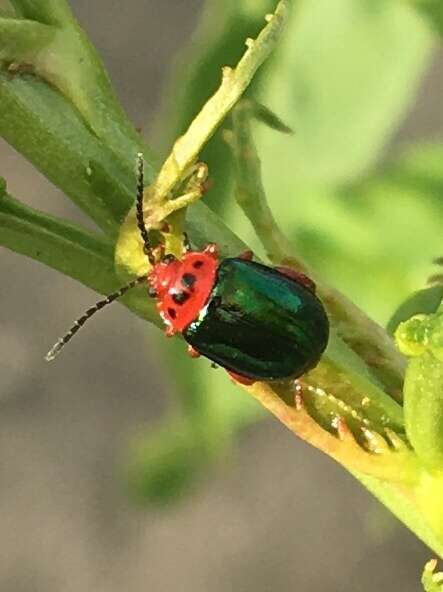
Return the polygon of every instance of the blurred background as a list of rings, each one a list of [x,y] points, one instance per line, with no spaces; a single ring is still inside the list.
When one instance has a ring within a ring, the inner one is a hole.
[[[42,361],[47,349],[81,311],[96,300],[96,295],[72,280],[2,248],[0,262],[0,590],[7,592],[132,591],[320,591],[419,590],[419,574],[431,553],[341,468],[291,435],[234,387],[222,371],[212,371],[204,361],[192,362],[184,357],[182,343],[165,344],[158,331],[117,305],[97,317],[54,365]],[[422,287],[433,270],[432,259],[443,254],[443,54],[431,22],[402,3],[361,0],[319,0],[305,3],[291,22],[281,47],[255,83],[257,96],[297,130],[290,139],[258,126],[256,133],[272,208],[294,242],[316,270],[358,302],[381,324],[410,292]],[[131,0],[127,2],[71,0],[71,7],[99,50],[125,109],[153,146],[163,152],[214,88],[223,62],[233,63],[243,50],[242,40],[262,27],[262,17],[273,1]],[[0,141],[0,173],[6,177],[11,194],[38,208],[91,226],[78,210],[9,146]],[[227,150],[217,137],[207,152],[215,183],[208,200],[246,240],[253,241],[251,229],[228,198],[231,191]]]

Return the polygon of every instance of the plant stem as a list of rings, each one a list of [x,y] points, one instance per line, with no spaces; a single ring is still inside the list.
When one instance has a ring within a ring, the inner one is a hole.
[[[157,213],[157,223],[162,220],[162,208],[167,218],[168,208],[163,206],[172,196],[172,192],[184,179],[195,162],[201,150],[245,91],[256,72],[275,47],[288,16],[290,0],[282,0],[278,3],[275,13],[266,17],[267,24],[255,40],[247,40],[247,50],[235,68],[224,67],[221,86],[206,103],[194,119],[185,133],[174,144],[154,183],[146,191],[145,199],[147,220],[151,208]],[[146,259],[141,241],[139,240],[134,207],[123,224],[116,250],[117,264],[130,273],[137,274],[146,267]],[[173,238],[180,240],[185,209],[174,214]],[[178,243],[166,235],[167,246]],[[210,237],[210,241],[218,240],[215,235]],[[190,208],[191,212],[199,203]]]
[[[221,85],[214,95],[210,98],[192,122],[185,134],[176,141],[170,154],[161,169],[151,194],[154,200],[160,196],[165,198],[183,176],[185,172],[195,161],[202,148],[246,90],[256,72],[274,48],[281,34],[284,25],[288,17],[290,0],[281,0],[278,5],[273,15],[268,15],[267,19],[268,23],[256,39],[247,41],[247,50],[235,68],[223,67]]]
[[[233,130],[226,131],[225,137],[234,153],[235,173],[235,199],[251,223],[271,262],[280,265],[287,263],[287,259],[299,269],[303,267],[300,261],[295,259],[292,255],[288,255],[293,249],[288,239],[280,229],[273,215],[266,196],[262,181],[261,164],[252,135],[250,122],[252,114],[248,100],[242,100],[232,111]]]
[[[116,274],[113,256],[113,246],[109,239],[86,231],[78,226],[40,212],[22,204],[6,193],[0,193],[0,245],[27,256],[81,282],[83,284],[98,292],[107,295],[122,285]],[[150,300],[140,290],[135,290],[122,301],[138,315],[159,325],[158,317]]]
[[[119,226],[132,202],[135,191],[135,178],[125,162],[123,166],[110,149],[91,132],[77,112],[56,90],[43,81],[31,75],[23,75],[12,77],[6,73],[0,72],[0,134],[49,178],[52,182],[58,186],[111,237],[117,234]]]
[[[291,266],[299,271],[311,273],[301,259],[293,255],[293,249],[289,241],[279,227],[270,209],[261,178],[261,165],[251,131],[251,108],[247,102],[242,102],[232,112],[233,129],[226,136],[235,156],[236,188],[236,199],[251,223],[269,258],[274,264]],[[318,293],[326,305],[331,319],[340,336],[348,346],[362,358],[377,378],[384,386],[387,393],[398,401],[402,401],[402,386],[405,367],[405,361],[395,348],[393,341],[386,332],[367,316],[343,295],[323,282],[318,281]]]

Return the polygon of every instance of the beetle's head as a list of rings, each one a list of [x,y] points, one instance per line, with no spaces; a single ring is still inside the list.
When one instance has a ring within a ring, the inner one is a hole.
[[[185,253],[180,260],[172,255],[167,255],[158,263],[154,266],[148,277],[149,293],[158,300],[157,306],[161,315],[167,326],[167,334],[172,335],[177,332],[181,332],[193,321],[197,318],[200,312],[204,307],[210,295],[216,279],[216,272],[218,265],[218,259],[215,247],[211,244],[203,251],[192,251]]]

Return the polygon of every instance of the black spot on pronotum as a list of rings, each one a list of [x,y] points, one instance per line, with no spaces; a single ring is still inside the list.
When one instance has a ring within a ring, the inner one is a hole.
[[[184,291],[180,291],[180,292],[172,294],[172,299],[176,304],[181,305],[185,303],[189,298],[190,294]]]
[[[168,310],[167,311],[169,316],[173,319],[177,318],[176,317],[176,311],[172,308],[168,308]]]
[[[190,273],[184,273],[182,277],[182,283],[186,288],[191,289],[192,289],[196,281],[196,276]]]
[[[193,266],[195,269],[199,269],[204,265],[204,261],[200,260],[193,262]]]

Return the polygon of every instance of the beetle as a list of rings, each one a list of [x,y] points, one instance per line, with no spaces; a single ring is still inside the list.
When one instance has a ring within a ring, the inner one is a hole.
[[[259,379],[269,381],[297,378],[317,365],[328,343],[329,321],[323,305],[315,293],[315,284],[306,276],[289,268],[268,266],[254,261],[252,252],[248,251],[232,258],[219,258],[217,244],[208,244],[204,250],[192,250],[185,235],[181,258],[165,252],[156,255],[150,241],[143,214],[143,159],[139,157],[136,208],[137,224],[151,268],[147,274],[133,280],[86,311],[48,353],[45,359],[52,360],[91,316],[108,304],[119,298],[130,289],[141,283],[147,283],[149,296],[157,300],[157,308],[166,326],[166,336],[181,334],[188,344],[188,351],[192,357],[203,356],[227,370],[234,380],[244,384],[251,384]]]

